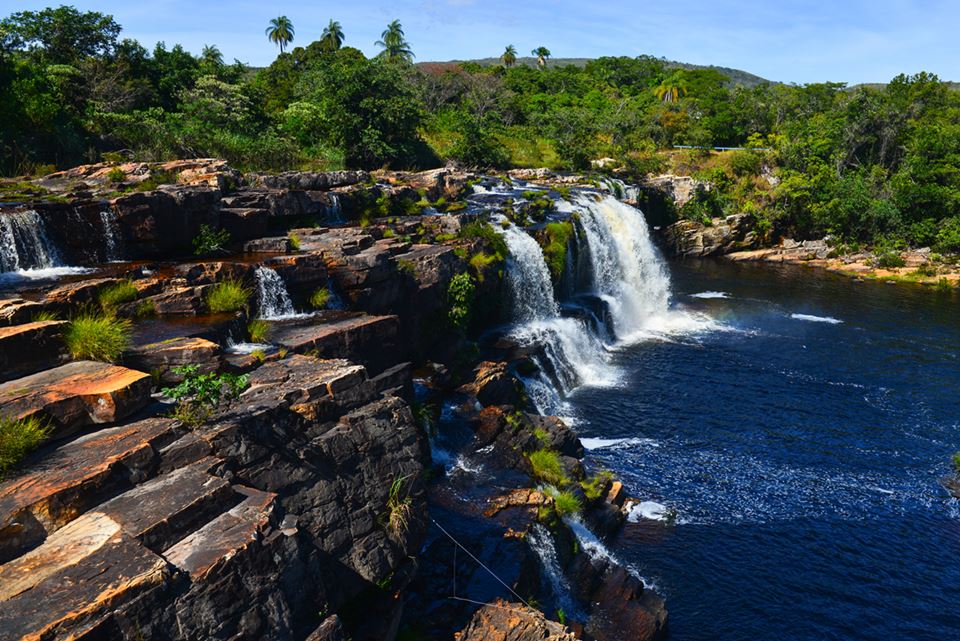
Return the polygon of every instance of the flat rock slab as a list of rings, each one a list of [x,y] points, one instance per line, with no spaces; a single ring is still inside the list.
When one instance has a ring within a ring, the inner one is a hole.
[[[172,371],[174,368],[186,365],[198,365],[201,373],[216,372],[220,366],[220,345],[209,340],[197,337],[179,337],[135,347],[124,354],[124,362],[141,371],[157,374],[161,383],[178,383],[184,378]]]
[[[43,455],[20,474],[0,483],[0,562],[13,558],[84,512],[94,507],[107,497],[112,496],[150,477],[159,464],[161,449],[172,443],[182,435],[183,430],[171,419],[155,418],[100,431],[77,439]]]
[[[348,358],[368,366],[376,372],[401,361],[397,343],[399,324],[397,316],[370,316],[358,315],[325,321],[307,320],[271,322],[269,337],[271,342],[298,353],[310,354],[325,359]]]
[[[364,367],[342,359],[324,360],[293,354],[283,359],[266,363],[252,372],[250,376],[250,387],[241,397],[244,411],[249,413],[255,407],[269,406],[281,402],[295,411],[314,419],[325,414],[325,410],[330,410],[362,400],[371,393],[366,387],[367,375]]]
[[[38,417],[51,421],[53,429],[51,437],[57,438],[71,434],[87,425],[114,422],[122,419],[145,407],[150,401],[152,381],[148,374],[123,367],[94,361],[76,361],[65,365],[0,384],[0,413],[12,418]]]
[[[105,515],[94,512],[82,516],[54,534],[42,545],[23,556],[0,567],[0,639],[35,639],[78,638],[98,624],[114,610],[149,590],[164,585],[170,574],[169,565],[161,558],[122,533],[120,525]]]
[[[62,335],[66,321],[40,321],[0,328],[0,382],[17,378],[59,365],[65,357],[65,347]]]

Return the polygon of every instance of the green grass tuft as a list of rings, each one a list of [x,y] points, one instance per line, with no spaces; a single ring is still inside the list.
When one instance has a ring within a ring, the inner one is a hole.
[[[294,233],[290,233],[288,236],[288,240],[291,250],[295,251],[299,251],[301,247],[301,241],[300,236]]]
[[[249,322],[247,329],[249,338],[252,343],[265,343],[267,339],[267,335],[270,327],[268,323],[263,320],[257,319]]]
[[[558,490],[554,488],[548,488],[547,493],[554,499],[554,509],[557,515],[562,518],[569,515],[579,514],[582,509],[582,505],[579,499],[572,492]]]
[[[238,281],[229,280],[217,283],[209,289],[206,295],[207,306],[212,313],[235,312],[245,308],[253,292]]]
[[[569,481],[561,461],[560,456],[557,452],[549,449],[544,448],[535,451],[529,454],[529,459],[533,472],[533,476],[537,479],[550,484],[560,487],[565,486]]]
[[[66,329],[65,340],[68,350],[75,360],[95,360],[109,362],[116,362],[130,343],[132,325],[129,320],[117,318],[112,315],[84,313],[72,319]]]
[[[46,438],[50,430],[49,425],[37,417],[18,419],[0,417],[0,479],[4,478],[7,472],[14,468],[24,457],[39,446]]]
[[[101,289],[98,295],[98,300],[102,308],[106,311],[114,310],[121,305],[136,300],[139,292],[135,285],[129,280],[124,280],[119,282],[108,285]]]
[[[309,298],[309,304],[314,309],[321,310],[326,308],[329,303],[331,297],[331,293],[329,289],[325,287],[321,287],[314,291]]]

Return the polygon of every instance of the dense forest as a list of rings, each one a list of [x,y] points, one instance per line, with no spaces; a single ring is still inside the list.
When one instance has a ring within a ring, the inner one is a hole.
[[[664,171],[692,173],[716,186],[685,207],[680,215],[707,220],[712,216],[744,212],[755,214],[761,231],[811,236],[831,233],[850,244],[933,246],[943,252],[960,251],[960,93],[931,74],[899,75],[884,86],[848,87],[841,83],[740,86],[715,69],[683,69],[649,56],[600,58],[581,65],[553,66],[546,46],[534,48],[535,66],[517,64],[517,47],[507,45],[497,63],[414,63],[414,52],[398,20],[386,26],[373,59],[352,47],[338,22],[330,21],[319,41],[296,47],[294,24],[282,15],[267,25],[263,46],[278,46],[278,57],[268,68],[254,69],[238,61],[227,63],[215,45],[206,46],[199,56],[161,42],[150,52],[134,40],[121,38],[121,28],[111,16],[64,7],[15,13],[0,22],[0,174],[35,174],[84,162],[219,156],[244,169],[425,168],[453,160],[470,167],[546,166],[577,171],[604,157],[629,178]],[[700,149],[677,151],[676,146],[746,148],[719,154]]]

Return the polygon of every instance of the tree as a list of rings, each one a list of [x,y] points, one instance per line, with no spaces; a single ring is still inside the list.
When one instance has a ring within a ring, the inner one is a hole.
[[[378,40],[375,44],[383,49],[380,55],[387,60],[397,62],[395,61],[411,62],[414,56],[404,35],[401,24],[398,20],[393,20],[381,34],[381,40]]]
[[[653,89],[654,95],[660,100],[665,103],[676,103],[681,95],[687,96],[687,84],[682,72],[675,72]]]
[[[537,58],[537,64],[540,69],[544,69],[546,67],[547,61],[550,57],[552,55],[549,49],[543,46],[540,46],[530,52]]]
[[[45,64],[76,64],[88,57],[103,56],[112,53],[121,28],[110,15],[105,15],[98,12],[80,12],[72,6],[62,6],[56,9],[48,8],[38,12],[26,11],[15,13],[0,22],[0,35],[12,49],[25,49],[35,55]]]
[[[504,67],[508,68],[513,67],[516,62],[517,57],[517,53],[516,48],[512,45],[508,45],[505,49],[504,53],[501,55],[500,59]]]
[[[334,51],[340,49],[345,38],[342,28],[339,22],[331,19],[322,34],[320,41],[322,47],[327,51]]]
[[[292,22],[285,16],[280,16],[270,21],[270,26],[264,31],[270,42],[277,44],[282,54],[286,45],[293,41],[294,37],[294,28]]]
[[[202,50],[201,55],[201,62],[210,67],[216,68],[223,65],[223,56],[219,49],[214,45],[205,45]]]

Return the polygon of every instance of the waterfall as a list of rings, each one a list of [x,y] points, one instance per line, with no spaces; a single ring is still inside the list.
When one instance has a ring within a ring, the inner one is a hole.
[[[296,312],[283,280],[275,270],[261,265],[255,271],[259,302],[259,311],[258,316],[263,319],[278,319],[296,316]]]
[[[622,340],[627,340],[646,330],[652,329],[667,315],[670,299],[670,283],[663,262],[650,237],[646,221],[639,210],[610,196],[601,197],[598,201],[593,194],[578,194],[574,199],[580,222],[588,245],[594,292],[607,304],[617,337]]]
[[[541,375],[550,379],[549,384],[544,380],[527,386],[532,392],[532,399],[541,412],[555,413],[560,410],[560,394],[565,395],[581,384],[609,384],[614,378],[605,347],[580,319],[562,317],[554,293],[549,271],[538,242],[522,229],[512,224],[504,225],[504,219],[494,227],[503,235],[509,250],[506,266],[507,279],[511,296],[515,325],[510,334],[522,344],[537,346],[543,359],[533,359],[540,365]],[[557,390],[557,394],[546,393],[551,388]]]
[[[542,570],[550,585],[558,606],[569,616],[575,617],[583,615],[572,598],[570,585],[561,568],[552,534],[541,524],[535,522],[525,539],[541,562]]]
[[[334,193],[329,193],[329,205],[327,206],[325,214],[328,222],[336,224],[343,223],[342,210],[342,206],[338,194]]]
[[[0,214],[0,271],[6,272],[33,269],[45,269],[61,265],[61,260],[58,252],[47,235],[43,220],[35,210]]]
[[[100,215],[105,242],[105,259],[109,262],[116,262],[122,260],[122,255],[120,249],[120,236],[116,216],[112,210],[102,210]]]

